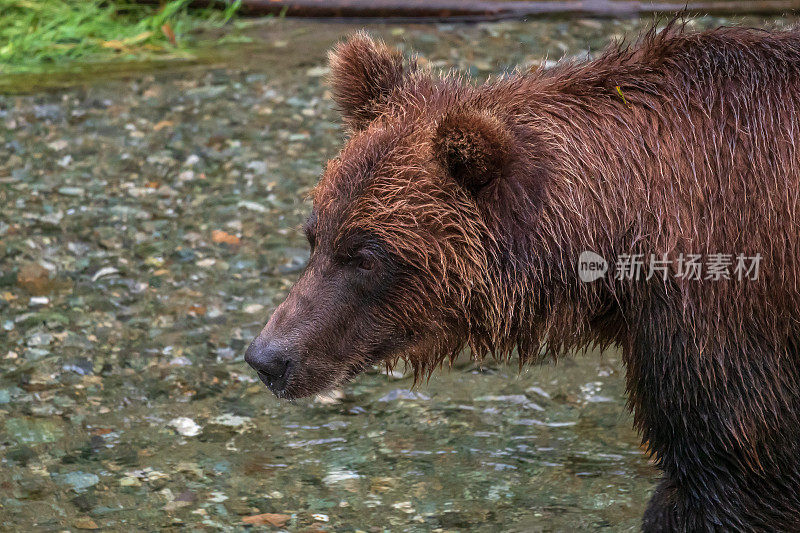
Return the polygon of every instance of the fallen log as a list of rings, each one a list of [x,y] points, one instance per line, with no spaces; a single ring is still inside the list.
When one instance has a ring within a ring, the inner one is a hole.
[[[240,10],[241,15],[249,16],[280,15],[295,17],[383,19],[422,19],[491,20],[551,16],[570,16],[616,18],[624,17],[683,13],[691,15],[705,14],[718,15],[742,15],[746,14],[775,15],[800,11],[800,0],[764,0],[749,2],[734,0],[719,0],[688,2],[674,1],[594,0],[491,1],[482,0],[243,0]],[[200,5],[219,4],[219,1],[199,0],[193,4]]]

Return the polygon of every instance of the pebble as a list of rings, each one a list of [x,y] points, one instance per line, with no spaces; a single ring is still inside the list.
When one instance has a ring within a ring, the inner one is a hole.
[[[118,274],[120,272],[116,268],[112,267],[103,267],[96,272],[92,277],[92,281],[95,282],[102,278]]]
[[[58,189],[59,193],[66,196],[83,196],[85,193],[85,189],[78,187],[62,187]]]
[[[34,444],[55,442],[63,436],[63,431],[60,425],[51,420],[38,418],[23,418],[13,417],[6,420],[4,424],[4,435],[8,438],[19,443],[29,443]]]
[[[243,310],[245,313],[252,314],[260,313],[264,308],[264,306],[256,303],[257,304],[249,304],[244,307]]]
[[[314,402],[323,405],[336,405],[340,403],[344,399],[345,395],[344,391],[340,389],[334,389],[321,394],[316,395],[314,398]]]
[[[245,417],[229,413],[224,414],[209,420],[209,423],[234,428],[241,428],[251,423],[251,417]]]
[[[85,530],[96,530],[100,528],[95,521],[91,518],[87,517],[82,517],[74,520],[73,525],[76,529]]]
[[[55,151],[60,151],[68,147],[68,143],[66,140],[60,139],[61,140],[54,141],[50,143],[48,143],[48,147]]]
[[[239,207],[260,213],[268,213],[268,208],[258,203],[251,201],[241,201],[236,205]]]
[[[419,392],[415,392],[405,389],[395,389],[380,398],[376,401],[383,402],[389,402],[401,400],[424,400],[422,401],[430,400],[430,397],[423,393]]]
[[[72,486],[75,491],[82,491],[91,487],[99,483],[99,478],[96,474],[77,471],[68,473],[63,476],[63,482]]]
[[[183,436],[190,437],[196,436],[200,433],[202,429],[193,419],[186,417],[179,417],[169,421],[168,425],[174,428],[176,432]]]
[[[125,476],[119,480],[119,485],[125,487],[140,487],[142,483],[137,477],[129,476]]]
[[[350,470],[344,469],[335,469],[330,471],[323,479],[324,484],[334,484],[349,480],[356,479],[361,477],[358,473]]]

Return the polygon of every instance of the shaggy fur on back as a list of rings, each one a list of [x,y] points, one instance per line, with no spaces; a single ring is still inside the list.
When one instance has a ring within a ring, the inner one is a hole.
[[[792,451],[800,437],[800,356],[798,352],[798,205],[800,161],[797,140],[800,124],[800,38],[797,34],[726,28],[702,34],[685,34],[671,29],[648,37],[631,49],[613,49],[591,63],[561,66],[478,89],[479,98],[498,99],[520,127],[536,132],[535,152],[546,161],[546,186],[497,193],[496,208],[484,213],[492,233],[502,235],[516,263],[497,279],[514,281],[504,287],[503,328],[512,332],[501,345],[506,351],[512,338],[524,349],[546,339],[556,353],[581,346],[588,341],[619,343],[623,349],[630,402],[636,423],[666,477],[648,514],[647,530],[796,530],[800,525],[800,463]],[[589,249],[611,260],[623,254],[677,258],[682,254],[744,253],[763,257],[758,281],[662,280],[581,282],[575,277],[578,254]],[[523,216],[526,233],[506,220]],[[538,305],[525,305],[530,295],[538,295]],[[523,210],[525,202],[541,209]]]
[[[375,362],[404,359],[424,376],[469,345],[476,357],[518,354],[523,363],[596,344],[621,346],[627,370],[627,390],[636,425],[664,475],[645,516],[646,531],[793,531],[800,528],[800,462],[795,455],[800,436],[799,270],[800,120],[800,34],[736,28],[691,33],[672,23],[662,32],[651,31],[632,47],[612,47],[595,60],[517,74],[475,86],[454,75],[437,77],[403,61],[398,53],[360,33],[330,55],[333,94],[352,133],[345,147],[329,164],[314,194],[314,209],[306,229],[314,248],[308,269],[262,333],[263,339],[290,338],[306,356],[297,361],[285,395],[305,395],[347,379]],[[680,254],[762,256],[758,280],[677,279],[675,275]],[[670,275],[615,280],[616,260],[627,254],[670,259]],[[336,265],[355,264],[360,264],[353,286],[337,280],[337,299],[356,298],[361,304],[308,303],[314,294],[327,294]],[[578,259],[583,251],[592,251],[610,261],[609,276],[587,284],[578,279]]]

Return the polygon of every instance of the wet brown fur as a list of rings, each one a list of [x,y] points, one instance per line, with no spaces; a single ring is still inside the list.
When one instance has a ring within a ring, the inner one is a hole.
[[[369,342],[354,343],[345,372],[340,361],[310,354],[305,367],[318,367],[330,386],[381,360],[404,359],[423,377],[468,346],[476,357],[518,355],[522,362],[596,345],[620,345],[627,369],[627,387],[635,424],[665,475],[645,515],[647,531],[791,531],[800,527],[800,463],[794,453],[800,439],[799,268],[800,174],[800,33],[729,28],[693,34],[672,23],[665,31],[649,33],[633,46],[614,46],[595,60],[517,74],[476,86],[453,74],[438,77],[403,62],[397,52],[360,34],[331,53],[331,84],[352,134],[341,154],[331,162],[315,192],[309,231],[320,241],[314,254],[337,255],[355,235],[368,235],[384,248],[394,279],[369,305]],[[582,283],[577,276],[578,255],[588,249],[612,261],[622,254],[666,255],[728,253],[764,256],[758,281],[628,280]],[[350,339],[359,326],[340,324],[329,331]],[[313,379],[298,388],[297,396],[323,387]]]

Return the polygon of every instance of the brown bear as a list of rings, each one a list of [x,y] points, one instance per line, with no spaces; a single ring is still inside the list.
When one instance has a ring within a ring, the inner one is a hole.
[[[313,209],[304,228],[313,252],[304,273],[247,351],[246,360],[279,398],[303,397],[339,385],[375,363],[404,360],[423,376],[469,347],[474,357],[518,355],[521,361],[533,361],[592,345],[621,347],[634,423],[664,476],[643,516],[645,531],[800,531],[800,263],[800,32],[723,28],[696,34],[671,23],[663,32],[652,31],[631,46],[616,45],[591,62],[569,62],[476,85],[451,73],[437,77],[361,33],[330,53],[332,92],[351,134],[345,146],[328,164],[313,197]]]

